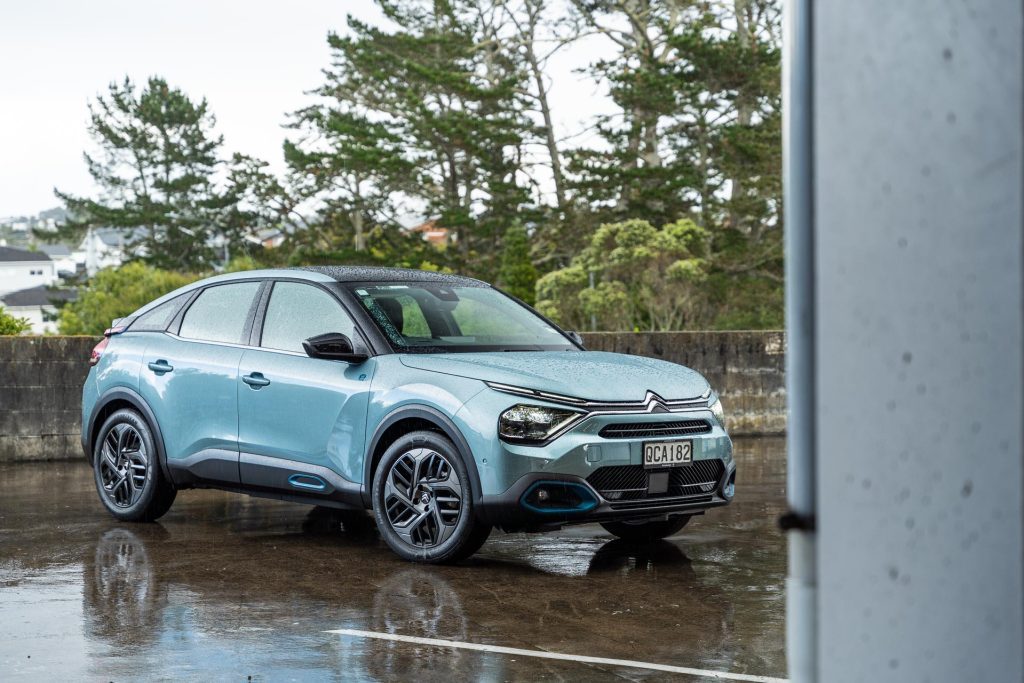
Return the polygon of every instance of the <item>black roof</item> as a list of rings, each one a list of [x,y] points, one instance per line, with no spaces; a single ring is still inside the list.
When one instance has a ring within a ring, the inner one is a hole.
[[[76,292],[72,290],[53,289],[44,285],[17,291],[0,296],[0,300],[7,306],[39,306],[50,305],[54,301],[68,301],[76,299]]]
[[[18,261],[25,262],[36,262],[51,261],[50,257],[45,253],[38,251],[32,251],[10,247],[0,246],[0,262],[14,262]]]
[[[323,274],[339,282],[434,282],[451,285],[476,286],[487,284],[472,278],[445,273],[399,268],[354,266],[308,266],[299,269]]]

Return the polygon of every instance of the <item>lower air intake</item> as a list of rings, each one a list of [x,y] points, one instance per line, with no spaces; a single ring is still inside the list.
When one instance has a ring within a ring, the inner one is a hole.
[[[725,463],[720,459],[697,460],[687,466],[657,470],[648,470],[640,465],[607,466],[599,468],[587,478],[587,482],[597,490],[605,499],[610,501],[673,497],[704,496],[714,491],[725,471]],[[651,496],[648,492],[648,477],[651,472],[669,472],[668,490]]]

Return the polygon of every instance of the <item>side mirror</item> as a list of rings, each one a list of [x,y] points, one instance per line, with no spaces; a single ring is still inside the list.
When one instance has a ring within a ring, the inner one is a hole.
[[[346,335],[339,333],[325,333],[307,339],[303,342],[303,346],[308,356],[312,358],[341,361],[354,364],[362,363],[370,356],[362,349],[355,349],[351,339]]]
[[[583,337],[576,331],[566,331],[566,335],[573,341],[581,347],[584,347]]]

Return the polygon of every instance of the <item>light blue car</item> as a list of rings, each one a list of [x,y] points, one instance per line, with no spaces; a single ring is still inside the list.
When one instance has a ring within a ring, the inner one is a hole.
[[[523,303],[482,282],[465,277],[398,269],[341,267],[252,271],[215,277],[178,289],[114,323],[92,353],[92,368],[83,388],[83,448],[93,467],[100,500],[116,518],[129,521],[155,520],[168,511],[179,489],[216,488],[373,515],[383,539],[403,559],[447,563],[474,554],[495,526],[508,531],[544,531],[575,523],[599,522],[612,534],[635,542],[659,539],[678,532],[692,516],[731,501],[736,470],[719,400],[703,376],[688,368],[655,359],[584,350],[577,334],[563,331]]]

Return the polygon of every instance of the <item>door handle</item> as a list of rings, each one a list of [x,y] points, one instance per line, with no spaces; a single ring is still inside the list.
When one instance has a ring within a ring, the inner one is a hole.
[[[159,376],[169,372],[172,372],[174,368],[165,360],[161,359],[154,362],[148,362],[148,368]]]
[[[242,381],[251,387],[255,389],[269,385],[271,381],[264,377],[262,373],[254,372],[242,377]]]

